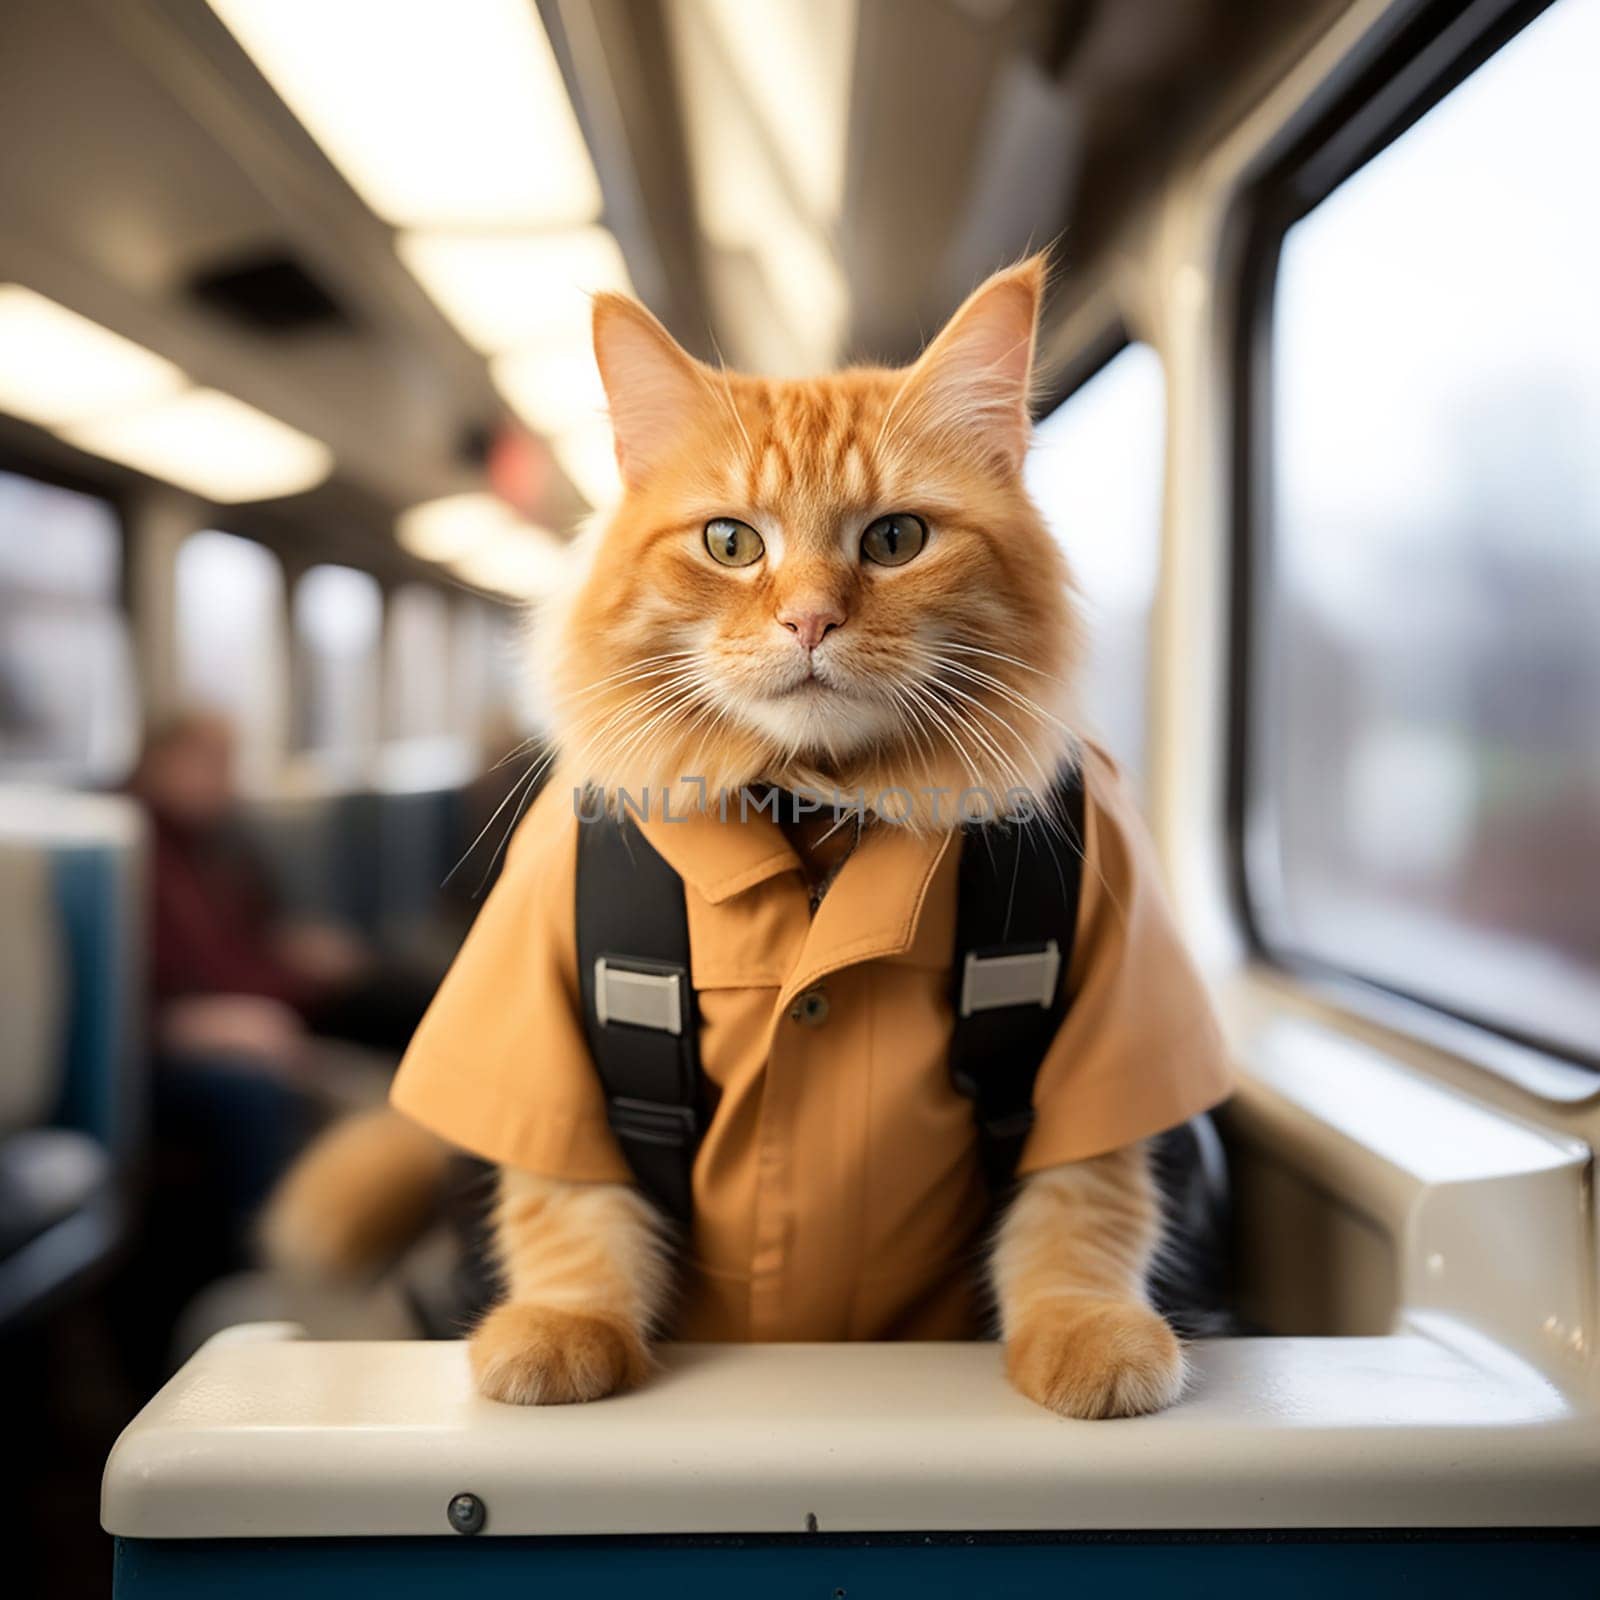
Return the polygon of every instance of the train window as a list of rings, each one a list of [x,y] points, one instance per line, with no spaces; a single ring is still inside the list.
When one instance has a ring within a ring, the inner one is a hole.
[[[223,532],[205,531],[188,536],[178,551],[175,574],[176,669],[180,694],[187,703],[206,705],[226,713],[234,724],[238,742],[241,783],[258,792],[272,786],[279,777],[286,752],[289,684],[286,593],[283,571],[274,554],[256,542]]]
[[[399,588],[390,599],[385,636],[385,737],[390,740],[433,739],[453,734],[450,684],[446,667],[451,653],[451,623],[449,599],[442,590],[415,582]]]
[[[1249,896],[1264,942],[1581,1058],[1593,1055],[1600,1001],[1600,735],[1600,454],[1600,214],[1588,203],[1600,115],[1592,74],[1600,55],[1600,7],[1556,4],[1283,236],[1272,336],[1270,541],[1252,715],[1251,803],[1265,823],[1251,828]]]
[[[455,716],[459,726],[469,731],[485,745],[485,753],[496,757],[531,730],[537,721],[528,698],[532,675],[526,668],[528,644],[524,620],[517,609],[493,604],[466,595],[457,602],[452,660]]]
[[[130,632],[119,602],[121,547],[119,520],[113,508],[101,499],[11,473],[0,472],[0,765],[9,775],[78,781],[104,781],[122,777],[131,762],[139,733]]]
[[[410,582],[389,597],[384,630],[384,748],[382,754],[382,781],[407,788],[430,788],[463,783],[476,768],[481,703],[470,705],[463,716],[457,681],[459,667],[453,598],[440,587]]]
[[[1137,781],[1144,768],[1146,674],[1150,624],[1159,560],[1165,428],[1165,385],[1160,359],[1149,345],[1127,345],[1038,425],[1027,467],[1028,488],[1067,555],[1082,596],[1091,645],[1082,681],[1086,719]]]
[[[369,574],[350,567],[327,564],[308,568],[295,586],[293,605],[294,636],[299,667],[301,747],[319,772],[343,782],[364,776],[378,743],[381,683],[380,648],[384,601],[379,583]]]

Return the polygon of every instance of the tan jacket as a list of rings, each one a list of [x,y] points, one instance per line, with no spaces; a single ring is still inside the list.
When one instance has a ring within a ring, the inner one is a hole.
[[[959,835],[919,836],[887,824],[870,828],[812,916],[801,862],[780,828],[765,814],[666,821],[653,813],[642,832],[685,882],[703,1068],[721,1095],[694,1166],[695,1221],[675,1335],[710,1340],[811,1340],[969,1337],[979,1331],[978,1254],[986,1213],[969,1102],[952,1087],[948,1070]],[[606,1122],[603,1095],[586,1046],[577,980],[574,917],[577,826],[572,790],[556,776],[517,833],[505,870],[419,1030],[393,1085],[394,1105],[447,1139],[491,1161],[570,1181],[627,1181],[631,1173]],[[1178,1124],[1226,1096],[1230,1080],[1222,1042],[1202,985],[1176,934],[1147,834],[1111,760],[1092,749],[1086,763],[1086,863],[1067,1014],[1036,1080],[1036,1120],[1020,1163],[1024,1173],[1108,1151]],[[813,991],[827,1004],[794,1005]]]

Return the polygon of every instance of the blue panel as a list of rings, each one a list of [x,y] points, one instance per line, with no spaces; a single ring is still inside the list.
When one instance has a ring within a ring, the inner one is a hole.
[[[122,856],[114,849],[71,848],[53,852],[54,887],[68,957],[70,978],[62,1102],[56,1121],[94,1136],[111,1149],[125,1149],[132,1134],[123,1065],[130,1043],[124,1036],[130,1024],[131,954],[126,945],[132,931],[123,899]]]
[[[282,1600],[344,1600],[367,1593],[389,1600],[528,1600],[537,1596],[581,1596],[581,1600],[723,1600],[1022,1600],[1055,1593],[1216,1600],[1293,1595],[1298,1600],[1414,1600],[1420,1595],[1504,1598],[1532,1590],[1579,1595],[1600,1592],[1600,1547],[1590,1535],[1474,1539],[1469,1537],[1354,1539],[1200,1536],[1065,1539],[1060,1542],[890,1539],[857,1543],[744,1539],[717,1541],[467,1539],[248,1541],[117,1541],[115,1600]]]

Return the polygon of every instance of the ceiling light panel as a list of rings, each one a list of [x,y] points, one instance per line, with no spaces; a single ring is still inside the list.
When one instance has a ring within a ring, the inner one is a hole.
[[[569,549],[544,530],[525,524],[510,526],[451,564],[451,570],[464,581],[516,599],[535,600],[553,592],[560,584],[571,558]]]
[[[570,561],[570,549],[548,531],[522,519],[509,505],[488,493],[462,493],[412,507],[396,520],[396,540],[413,555],[443,564],[465,582],[514,599],[536,599],[554,589]]]
[[[835,221],[842,207],[851,70],[855,52],[857,3],[847,0],[700,0],[719,55],[732,73],[740,93],[774,145],[784,169],[813,218],[828,223]]]
[[[126,465],[222,504],[277,498],[305,491],[327,478],[334,460],[326,445],[228,395],[210,389],[189,389],[167,400],[60,430],[62,437],[79,448]]]
[[[438,562],[450,562],[467,556],[474,548],[506,530],[514,515],[503,501],[488,493],[463,493],[420,504],[405,511],[396,520],[396,538],[403,548],[418,558]]]
[[[84,422],[122,408],[147,404],[177,392],[187,380],[174,364],[19,284],[0,285],[0,409],[49,428]]]
[[[591,222],[600,212],[599,185],[534,0],[208,0],[253,62],[359,195],[378,216],[397,227],[547,227]]]
[[[755,6],[739,26],[740,49],[735,51],[732,16],[703,5],[681,5],[667,10],[684,78],[684,103],[698,221],[710,244],[729,255],[755,261],[769,304],[745,309],[753,326],[742,328],[737,308],[729,308],[736,358],[782,375],[816,369],[836,360],[847,320],[848,286],[830,243],[833,207],[819,190],[837,184],[819,168],[806,180],[791,165],[786,140],[779,139],[764,101],[770,92],[736,71],[737,86],[728,84],[730,62],[743,57],[754,72],[752,37],[767,25],[768,9]]]
[[[589,327],[591,295],[603,290],[632,292],[627,270],[615,238],[604,228],[592,227],[552,233],[512,236],[435,233],[405,234],[396,243],[403,262],[467,341],[488,354],[517,345],[571,339]]]
[[[517,350],[495,358],[491,363],[491,376],[503,399],[534,429],[547,434],[562,433],[602,416],[607,401],[585,329],[580,329],[578,339],[561,344]]]

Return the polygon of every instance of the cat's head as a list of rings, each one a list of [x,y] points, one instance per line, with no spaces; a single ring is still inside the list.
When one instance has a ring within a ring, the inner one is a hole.
[[[948,809],[963,790],[1045,789],[1070,743],[1066,689],[1079,640],[1063,559],[1022,486],[1030,379],[1044,263],[1037,257],[993,277],[974,293],[916,363],[905,369],[857,368],[813,380],[772,380],[716,371],[690,358],[644,308],[620,295],[600,295],[594,306],[594,347],[608,397],[625,497],[588,535],[580,579],[554,617],[543,655],[552,731],[579,781],[636,791],[703,779],[711,792],[764,782],[865,792],[940,789]]]

